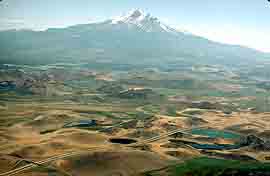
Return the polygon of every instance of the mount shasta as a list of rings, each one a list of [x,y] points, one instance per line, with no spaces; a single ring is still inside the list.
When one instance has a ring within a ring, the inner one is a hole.
[[[248,64],[262,61],[269,58],[269,54],[257,51],[253,49],[235,45],[229,45],[211,41],[205,38],[193,35],[185,32],[179,31],[163,23],[157,18],[145,13],[140,10],[133,10],[126,14],[126,15],[107,20],[102,22],[76,25],[65,28],[50,28],[44,31],[20,30],[12,30],[0,32],[0,48],[1,56],[0,63],[5,64],[50,64],[60,62],[94,62],[98,61],[116,63],[141,64],[161,64],[169,62],[175,62],[180,60],[184,62],[210,64],[238,65],[243,63]]]

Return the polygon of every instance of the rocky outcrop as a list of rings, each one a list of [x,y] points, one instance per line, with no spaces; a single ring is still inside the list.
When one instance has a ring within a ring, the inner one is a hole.
[[[224,158],[224,159],[233,160],[249,161],[256,161],[256,159],[254,159],[254,158],[247,155],[244,155],[232,153],[224,153],[212,151],[206,150],[201,150],[200,152],[203,154],[213,157]]]
[[[270,151],[270,141],[265,141],[262,139],[254,135],[249,135],[245,137],[246,138],[241,139],[240,144],[242,146],[249,146],[251,148],[255,150],[266,151]]]
[[[117,95],[122,91],[124,90],[123,86],[120,85],[115,83],[108,83],[104,85],[103,85],[97,89],[97,91],[111,95]]]
[[[121,128],[128,129],[132,129],[136,128],[138,121],[137,120],[134,120],[127,122],[121,125],[123,127]]]
[[[9,70],[0,70],[0,90],[5,91],[16,91],[22,93],[42,94],[41,95],[47,94],[48,90],[48,83],[49,79],[46,75],[46,74],[31,73],[27,73],[24,71],[20,69],[13,69]]]
[[[154,96],[155,94],[152,89],[147,89],[141,88],[143,89],[139,88],[141,89],[134,88],[133,88],[123,91],[120,92],[119,95],[120,98],[124,98],[139,99],[145,99],[149,97],[150,96]]]
[[[204,109],[217,109],[217,104],[212,103],[207,101],[195,101],[191,103],[191,107],[193,108]]]
[[[159,135],[158,134],[157,132],[149,131],[148,131],[144,129],[140,130],[137,130],[134,132],[127,134],[128,137],[137,138],[141,138],[146,139],[151,138]]]

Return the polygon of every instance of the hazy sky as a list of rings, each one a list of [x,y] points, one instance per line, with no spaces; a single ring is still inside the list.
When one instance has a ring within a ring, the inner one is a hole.
[[[132,9],[138,8],[150,13],[159,18],[164,22],[176,28],[186,30],[192,33],[203,36],[213,40],[226,43],[239,44],[255,48],[264,51],[270,52],[270,3],[265,0],[165,0],[83,0],[3,0],[0,4],[0,30],[6,29],[17,28],[45,29],[49,27],[62,27],[72,25],[104,20],[127,12]]]

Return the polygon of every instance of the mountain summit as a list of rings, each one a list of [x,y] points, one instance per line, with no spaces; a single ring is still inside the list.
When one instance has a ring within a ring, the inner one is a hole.
[[[145,20],[146,16],[150,16],[150,14],[148,14],[146,15],[142,10],[138,9],[130,11],[125,15],[121,16],[120,16],[112,19],[112,24],[127,23],[133,23],[131,24],[139,23],[143,20]]]
[[[110,23],[114,25],[125,24],[129,26],[130,27],[137,27],[146,32],[167,32],[176,34],[179,32],[178,31],[161,22],[159,19],[153,16],[149,13],[145,13],[145,12],[139,9],[136,9],[129,12],[125,15],[114,18],[110,20]]]

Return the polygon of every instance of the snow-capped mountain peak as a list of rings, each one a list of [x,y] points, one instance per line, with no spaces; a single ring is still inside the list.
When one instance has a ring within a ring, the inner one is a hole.
[[[111,21],[111,24],[115,25],[120,24],[126,24],[129,26],[134,26],[138,27],[144,31],[147,32],[168,32],[173,34],[177,34],[178,31],[161,22],[158,18],[154,17],[150,14],[143,11],[139,9],[136,9],[129,12],[125,15],[113,18]]]
[[[147,15],[141,10],[139,9],[135,9],[137,10],[133,10],[129,12],[125,15],[116,17],[112,19],[112,24],[127,23],[133,23],[138,22],[136,23],[140,22],[145,19]]]

